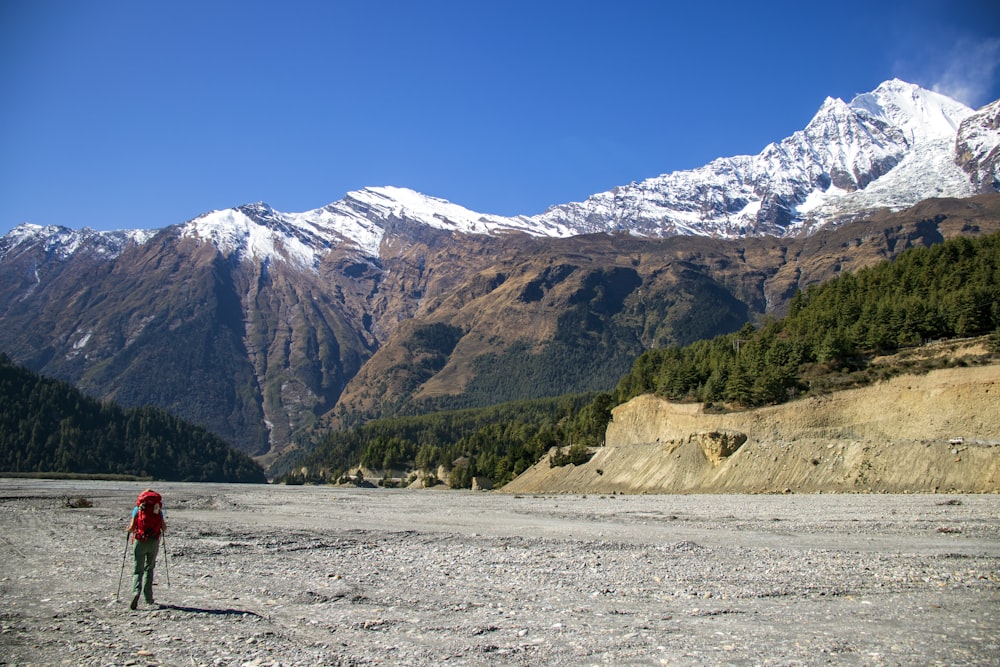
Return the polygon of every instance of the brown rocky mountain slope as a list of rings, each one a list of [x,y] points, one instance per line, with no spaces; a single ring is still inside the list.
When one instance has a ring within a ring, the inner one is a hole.
[[[643,239],[626,236],[593,235],[559,239],[466,237],[433,242],[426,232],[418,243],[407,242],[397,255],[390,279],[420,290],[421,298],[408,320],[396,326],[340,396],[331,424],[341,424],[334,415],[380,415],[395,411],[418,412],[430,401],[449,408],[489,404],[481,402],[447,402],[497,387],[493,402],[613,387],[639,353],[654,346],[681,345],[731,331],[763,315],[783,316],[795,291],[891,258],[909,247],[934,244],[956,236],[985,234],[1000,230],[1000,193],[960,200],[935,198],[898,213],[879,212],[867,220],[797,238],[747,238],[736,241],[698,237]],[[453,328],[446,348],[434,349],[414,345],[415,332],[437,324]],[[588,375],[569,389],[549,380],[546,369],[563,377],[586,364]],[[523,393],[502,386],[512,376],[521,381]],[[558,357],[558,351],[582,351],[583,356]]]
[[[935,370],[924,375],[904,375],[878,384],[751,411],[708,414],[701,404],[675,404],[646,394],[616,408],[606,433],[606,442],[585,465],[552,467],[546,458],[502,488],[509,493],[607,493],[942,492],[1000,493],[1000,364]]]
[[[9,245],[0,260],[0,351],[38,373],[70,382],[93,396],[129,406],[154,405],[207,428],[267,463],[323,418],[340,427],[382,415],[495,404],[513,400],[612,388],[641,352],[652,347],[686,343],[732,331],[767,314],[782,315],[796,290],[891,257],[909,247],[932,244],[959,235],[974,236],[1000,230],[1000,193],[964,199],[929,200],[907,210],[797,238],[750,238],[731,240],[700,237],[653,239],[601,234],[546,240],[516,233],[499,235],[466,234],[429,227],[404,217],[392,220],[376,257],[363,256],[345,244],[330,248],[315,267],[230,254],[169,228],[116,254],[88,244],[70,253],[44,243]],[[244,213],[267,223],[266,213],[250,207]]]

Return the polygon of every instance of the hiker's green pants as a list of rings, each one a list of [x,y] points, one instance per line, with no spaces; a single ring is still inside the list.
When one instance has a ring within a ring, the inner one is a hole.
[[[147,602],[153,602],[153,577],[156,558],[158,551],[159,539],[145,541],[135,540],[134,545],[134,556],[133,597],[143,594]]]

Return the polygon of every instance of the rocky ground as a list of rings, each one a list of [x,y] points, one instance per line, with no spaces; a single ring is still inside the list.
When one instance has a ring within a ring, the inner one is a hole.
[[[529,496],[489,493],[179,484],[162,484],[171,526],[157,573],[157,605],[128,610],[128,571],[120,600],[115,597],[123,560],[125,520],[140,486],[134,483],[0,480],[0,664],[103,665],[591,665],[1000,665],[1000,495],[983,495]]]

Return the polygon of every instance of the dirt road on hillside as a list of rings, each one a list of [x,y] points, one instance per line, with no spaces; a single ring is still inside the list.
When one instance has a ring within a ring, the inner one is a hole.
[[[147,665],[715,665],[1000,665],[1000,495],[622,496],[523,496],[489,493],[178,484],[157,485],[168,505],[167,568],[162,557],[157,573],[156,604],[129,611],[127,593],[114,599],[123,559],[125,519],[140,486],[126,483],[0,480],[0,664]],[[65,499],[87,498],[93,507],[65,508]]]

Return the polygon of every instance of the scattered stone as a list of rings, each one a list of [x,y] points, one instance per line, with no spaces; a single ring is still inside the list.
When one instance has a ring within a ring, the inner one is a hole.
[[[412,665],[751,664],[880,663],[914,665],[995,663],[996,642],[984,641],[984,619],[993,618],[1000,574],[1000,524],[982,518],[1000,516],[1000,496],[964,496],[943,502],[920,495],[541,496],[462,492],[442,493],[381,489],[161,484],[170,511],[170,587],[161,561],[156,574],[158,608],[128,609],[128,598],[114,599],[123,559],[122,525],[137,491],[127,483],[18,480],[0,480],[0,661],[14,664],[273,666],[408,664]],[[96,499],[87,512],[51,512],[64,497]],[[62,540],[59,556],[51,558],[54,534]]]

